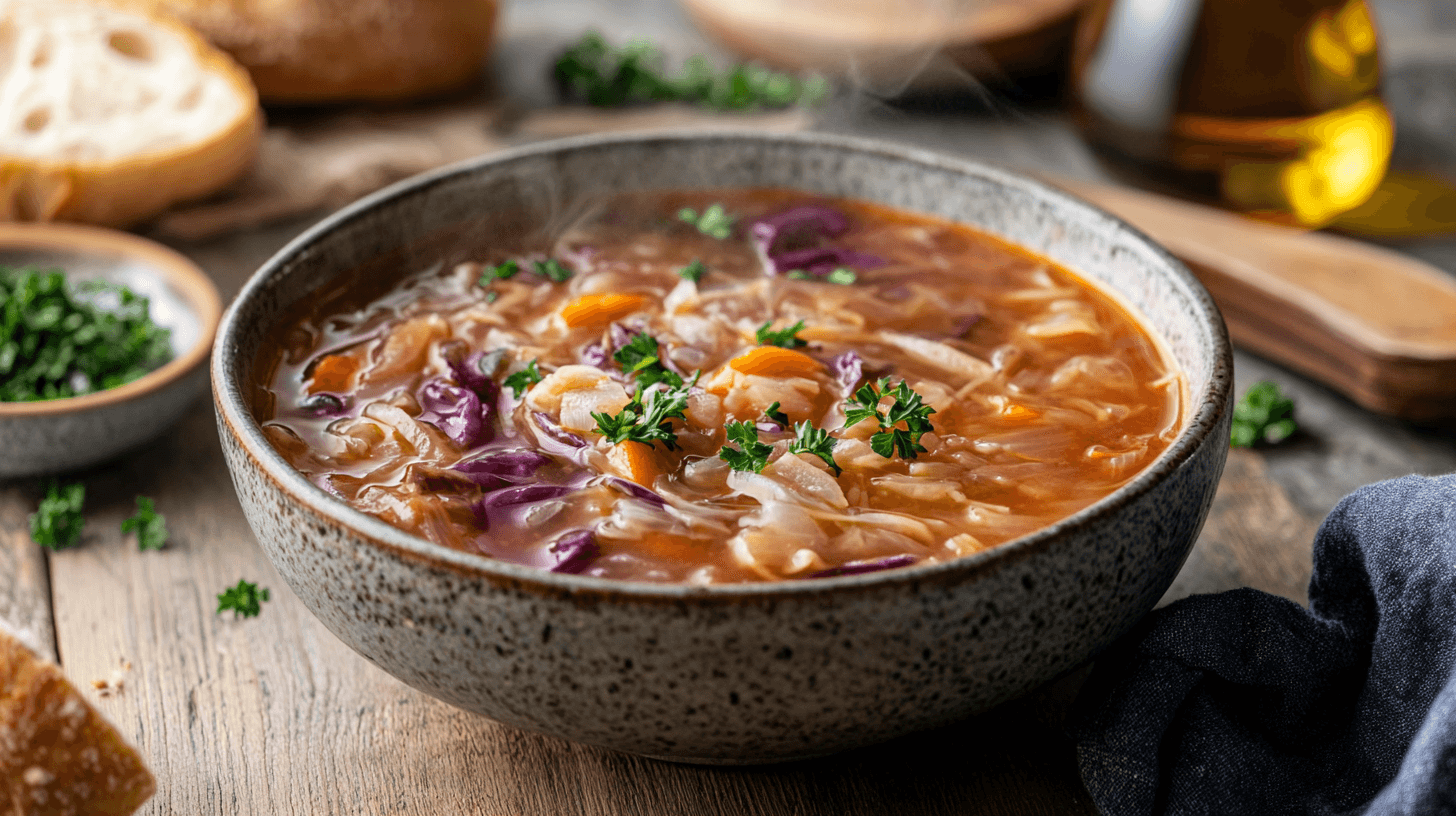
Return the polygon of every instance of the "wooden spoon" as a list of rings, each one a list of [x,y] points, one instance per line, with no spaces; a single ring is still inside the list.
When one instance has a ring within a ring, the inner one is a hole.
[[[1184,261],[1208,288],[1223,313],[1234,342],[1332,386],[1370,410],[1416,421],[1456,418],[1456,279],[1429,265],[1399,253],[1349,239],[1266,224],[1223,211],[1151,193],[1057,178],[1053,183],[1129,221]]]

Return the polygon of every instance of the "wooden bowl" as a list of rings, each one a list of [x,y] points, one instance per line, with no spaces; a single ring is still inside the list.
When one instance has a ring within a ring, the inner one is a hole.
[[[152,321],[171,331],[173,358],[161,367],[125,385],[82,396],[33,402],[0,404],[0,478],[64,472],[101,462],[153,439],[178,420],[204,390],[207,378],[206,361],[222,311],[219,296],[209,277],[183,256],[148,239],[108,229],[68,224],[0,224],[0,266],[61,268],[72,281],[99,280],[124,285],[149,299]]]

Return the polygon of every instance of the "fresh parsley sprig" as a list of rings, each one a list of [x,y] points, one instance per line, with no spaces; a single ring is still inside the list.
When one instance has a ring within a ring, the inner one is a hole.
[[[80,542],[85,521],[82,511],[85,495],[85,485],[80,482],[64,484],[52,479],[35,513],[29,516],[31,537],[34,542],[51,550],[56,550],[74,546]]]
[[[725,427],[727,441],[739,444],[738,450],[724,444],[718,457],[727,462],[733,470],[761,473],[768,464],[768,458],[773,449],[772,445],[761,442],[758,436],[758,429],[753,422],[729,422]]]
[[[766,322],[756,330],[756,341],[761,345],[768,345],[791,349],[808,346],[807,342],[796,335],[805,328],[804,321],[800,320],[792,326],[776,331],[770,330],[771,322]]]
[[[707,267],[701,260],[695,259],[687,265],[678,270],[677,274],[681,277],[694,283],[700,283],[703,277],[708,271]]]
[[[613,358],[621,367],[623,371],[634,376],[639,389],[647,387],[659,382],[664,382],[673,387],[682,387],[684,383],[681,376],[666,368],[661,361],[659,342],[653,337],[644,332],[640,332],[613,354]]]
[[[513,259],[509,259],[497,265],[485,268],[478,281],[478,285],[485,287],[495,280],[502,280],[511,278],[521,271],[519,262]]]
[[[822,459],[833,471],[835,476],[839,476],[843,471],[833,458],[833,450],[838,440],[830,435],[827,430],[816,428],[807,420],[794,425],[795,437],[790,443],[788,453],[807,453]]]
[[[685,207],[678,211],[678,219],[692,225],[701,233],[720,240],[729,238],[736,219],[728,214],[723,206],[719,203],[713,203],[700,213],[692,208]]]
[[[1250,387],[1234,408],[1231,433],[1231,447],[1251,447],[1260,441],[1273,444],[1283,441],[1295,432],[1296,426],[1293,416],[1294,402],[1282,393],[1277,384],[1270,381],[1262,381]]]
[[[774,401],[764,412],[764,416],[771,421],[776,423],[785,429],[789,428],[792,424],[787,414],[780,410],[780,402]]]
[[[923,397],[912,389],[903,379],[893,390],[889,385],[889,378],[885,377],[874,383],[866,383],[853,393],[845,408],[845,427],[850,427],[861,421],[873,418],[881,430],[871,437],[870,443],[873,450],[888,459],[898,454],[902,459],[915,459],[918,453],[927,451],[919,442],[923,434],[934,430],[928,417],[936,411],[923,403]],[[879,408],[879,403],[885,395],[895,400],[883,413]]]
[[[124,520],[121,525],[121,532],[124,534],[136,532],[139,550],[161,550],[165,545],[169,536],[165,517],[155,512],[153,499],[142,496],[136,496],[136,511],[134,515]]]
[[[228,610],[233,611],[236,618],[256,617],[261,611],[261,603],[270,600],[270,591],[266,588],[259,588],[257,584],[240,579],[236,586],[226,588],[218,597],[218,614]]]
[[[661,441],[668,450],[677,450],[676,433],[668,420],[675,418],[686,420],[685,412],[690,387],[697,382],[695,376],[692,382],[676,387],[649,390],[640,386],[625,407],[615,416],[600,412],[592,412],[592,417],[597,423],[599,432],[610,442],[634,441],[649,445]]]
[[[571,278],[573,274],[571,270],[555,259],[549,258],[543,261],[533,261],[532,266],[535,273],[550,280],[555,283],[561,283]]]
[[[533,359],[527,365],[525,369],[516,372],[505,378],[502,384],[511,390],[515,399],[521,399],[529,388],[543,379],[538,367],[539,359]]]

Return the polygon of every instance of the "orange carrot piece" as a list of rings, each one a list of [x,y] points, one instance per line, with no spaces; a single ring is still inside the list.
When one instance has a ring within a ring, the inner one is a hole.
[[[652,445],[632,440],[625,440],[613,446],[607,453],[608,460],[621,475],[640,485],[651,488],[657,477],[665,472],[659,457]]]
[[[643,296],[634,294],[610,293],[612,294],[589,294],[581,296],[562,307],[561,314],[567,326],[572,328],[591,325],[601,325],[626,316],[641,309],[647,300]]]
[[[310,394],[322,392],[347,392],[359,366],[359,360],[351,355],[334,354],[324,357],[314,367],[313,376],[308,388]]]
[[[808,376],[823,369],[822,365],[816,360],[798,351],[774,346],[758,346],[730,360],[729,365],[734,369],[744,374],[776,377],[791,376]]]
[[[1001,413],[1006,419],[1015,421],[1020,420],[1029,420],[1040,416],[1039,412],[1026,406],[1013,403],[1009,403],[1002,409]]]

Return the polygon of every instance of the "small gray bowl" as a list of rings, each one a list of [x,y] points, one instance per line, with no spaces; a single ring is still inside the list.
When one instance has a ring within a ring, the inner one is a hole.
[[[1014,697],[1090,659],[1153,607],[1184,561],[1209,508],[1227,454],[1232,361],[1223,322],[1206,292],[1175,259],[1118,219],[1039,182],[1001,170],[903,147],[821,135],[709,134],[579,138],[467,162],[397,184],[330,217],[285,248],[255,273],[225,317],[213,361],[214,393],[223,447],[242,505],[262,547],[300,598],[341,639],[388,672],[430,695],[508,724],[635,754],[696,763],[765,763],[827,754],[947,723]],[[397,275],[471,256],[494,218],[523,210],[548,218],[580,197],[623,189],[775,185],[865,199],[964,222],[1048,256],[1115,292],[1161,336],[1189,382],[1189,414],[1175,442],[1147,470],[1101,502],[1033,534],[956,562],[820,580],[700,587],[622,582],[540,571],[430,544],[350,507],[312,485],[269,446],[251,409],[260,347],[279,327],[283,312],[348,270]]]
[[[205,364],[222,312],[220,297],[208,276],[183,256],[150,240],[115,230],[69,224],[0,224],[0,266],[62,269],[71,281],[101,280],[123,285],[148,298],[151,318],[157,325],[170,329],[173,359],[157,369],[122,386],[82,396],[44,401],[0,404],[0,478],[64,472],[102,462],[155,438],[178,420],[205,389],[208,372]]]

